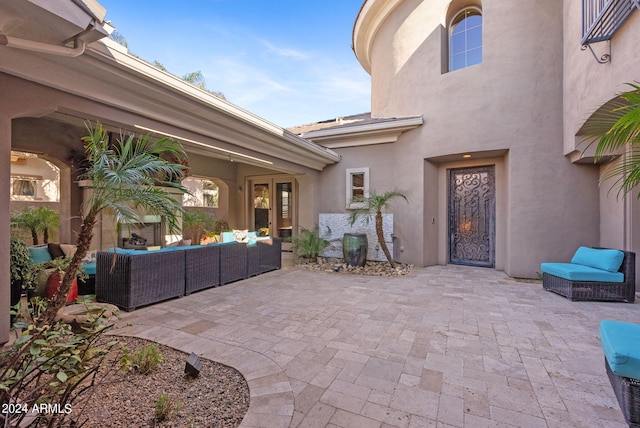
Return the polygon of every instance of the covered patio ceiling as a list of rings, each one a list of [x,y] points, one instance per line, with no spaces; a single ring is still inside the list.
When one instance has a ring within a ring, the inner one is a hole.
[[[105,12],[97,3],[68,0],[59,2],[32,2],[25,0],[0,0],[0,34],[5,37],[5,44],[0,39],[0,72],[73,96],[78,102],[43,102],[36,108],[20,114],[24,117],[43,117],[80,127],[87,120],[103,122],[108,129],[117,132],[151,132],[180,139],[190,153],[255,165],[282,172],[301,174],[311,170],[320,171],[326,166],[338,162],[340,158],[336,153],[298,136],[229,102],[221,99],[153,66],[149,63],[131,54],[123,47],[104,37],[109,30],[109,25],[103,21]],[[79,45],[83,45],[82,53],[77,54]]]

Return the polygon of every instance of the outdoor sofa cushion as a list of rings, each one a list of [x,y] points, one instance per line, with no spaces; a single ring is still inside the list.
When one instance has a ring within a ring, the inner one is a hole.
[[[195,248],[202,248],[202,246],[200,245],[185,245],[181,246],[165,247],[158,250],[159,252],[176,251],[183,251]]]
[[[59,243],[48,243],[47,246],[49,252],[52,259],[60,258],[64,258],[66,256],[65,255],[61,248]]]
[[[615,272],[615,273],[578,264],[570,263],[542,263],[541,268],[542,272],[572,281],[590,281],[601,282],[620,283],[624,282],[624,274],[621,272]]]
[[[608,364],[612,372],[620,376],[635,379],[640,379],[640,325],[631,323],[609,320],[603,320],[600,324],[600,334],[602,347]]]
[[[46,244],[41,246],[33,246],[28,248],[32,264],[37,264],[53,260]]]
[[[89,275],[94,275],[96,274],[97,266],[97,262],[93,261],[95,262],[86,263],[82,265],[82,269]]]
[[[614,249],[599,249],[584,247],[579,247],[572,259],[570,263],[582,265],[615,273],[619,271],[624,258],[624,252]]]

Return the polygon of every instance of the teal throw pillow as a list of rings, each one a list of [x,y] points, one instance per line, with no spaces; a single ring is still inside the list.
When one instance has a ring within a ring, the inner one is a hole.
[[[52,260],[51,256],[46,245],[42,246],[28,247],[32,264],[36,264]]]

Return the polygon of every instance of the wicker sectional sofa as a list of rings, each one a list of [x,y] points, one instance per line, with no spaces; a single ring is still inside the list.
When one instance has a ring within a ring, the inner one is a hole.
[[[563,296],[573,301],[582,301],[586,300],[624,302],[633,303],[635,299],[635,253],[609,249],[580,247],[572,259],[571,263],[544,263],[540,266],[543,273],[543,288]]]
[[[113,251],[102,251],[97,253],[96,280],[96,299],[100,302],[112,303],[127,311],[131,311],[139,307],[182,296],[273,270],[281,268],[281,241],[278,237],[258,241],[254,246],[234,242],[230,243],[167,248],[155,251],[117,249],[115,255]]]

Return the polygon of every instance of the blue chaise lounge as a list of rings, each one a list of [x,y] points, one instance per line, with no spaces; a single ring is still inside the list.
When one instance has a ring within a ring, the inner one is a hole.
[[[573,301],[582,300],[611,301],[632,303],[635,299],[635,253],[611,249],[580,247],[574,255],[570,263],[542,263],[541,268],[543,275],[543,288],[561,295]]]

